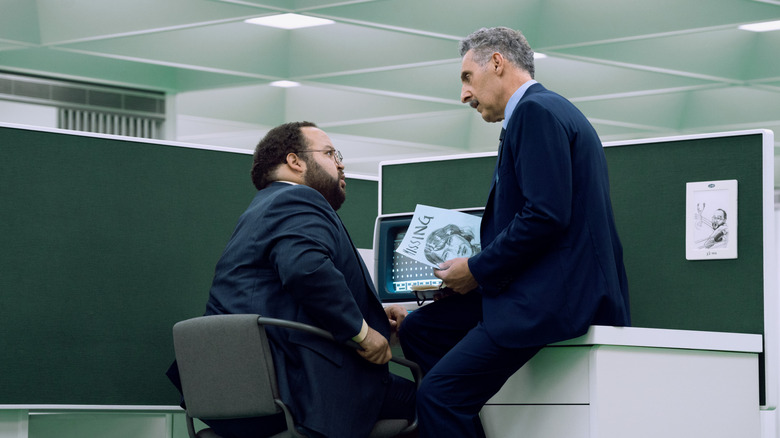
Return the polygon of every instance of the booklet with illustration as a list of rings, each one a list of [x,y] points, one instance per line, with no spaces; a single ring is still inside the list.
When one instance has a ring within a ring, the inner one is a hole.
[[[481,249],[479,236],[481,217],[462,212],[417,204],[410,226],[396,252],[432,267],[437,268],[441,262],[460,257],[469,257],[478,253]]]

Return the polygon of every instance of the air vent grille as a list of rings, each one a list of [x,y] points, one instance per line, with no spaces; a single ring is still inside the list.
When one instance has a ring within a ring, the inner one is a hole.
[[[61,109],[58,114],[58,128],[80,131],[154,139],[160,138],[161,120],[142,117],[72,109]]]
[[[159,138],[165,117],[165,93],[80,83],[47,78],[31,77],[9,73],[0,72],[0,99],[55,106],[59,109],[58,128],[90,132],[125,135],[147,138]]]

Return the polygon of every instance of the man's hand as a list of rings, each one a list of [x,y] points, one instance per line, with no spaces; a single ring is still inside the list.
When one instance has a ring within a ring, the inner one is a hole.
[[[395,333],[400,327],[404,319],[407,315],[407,310],[402,307],[398,305],[392,305],[384,308],[385,312],[389,320],[392,332]]]
[[[449,260],[440,264],[438,269],[434,269],[434,275],[443,280],[446,287],[460,294],[465,294],[477,288],[478,284],[471,273],[468,264],[468,258],[463,257]]]
[[[390,324],[391,330],[390,345],[397,345],[399,341],[398,338],[398,331],[404,319],[407,315],[407,310],[402,307],[398,305],[392,305],[385,308],[385,312],[388,318]]]
[[[374,329],[369,326],[368,332],[364,340],[359,344],[363,350],[357,350],[362,357],[370,362],[377,364],[385,364],[391,359],[392,353],[387,339]]]

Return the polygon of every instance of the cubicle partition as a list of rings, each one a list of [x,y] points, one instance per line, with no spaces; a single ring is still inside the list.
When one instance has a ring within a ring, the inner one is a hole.
[[[629,285],[633,326],[642,328],[761,335],[764,343],[760,361],[759,380],[760,403],[766,411],[777,407],[778,387],[778,313],[773,194],[774,164],[773,135],[771,131],[755,130],[604,144],[609,167],[613,207],[623,246]],[[383,162],[380,166],[380,214],[411,212],[417,203],[447,208],[467,208],[483,206],[487,198],[495,160],[493,153],[426,160]],[[708,258],[689,260],[686,256],[686,229],[696,213],[695,201],[686,197],[687,183],[710,183],[724,180],[737,180],[736,196],[738,211],[728,219],[734,227],[732,245],[739,245],[736,258]]]
[[[0,323],[0,410],[93,409],[177,410],[178,396],[163,374],[173,357],[170,332],[174,322],[203,313],[214,266],[242,211],[255,193],[248,176],[252,155],[247,151],[202,148],[197,146],[0,125],[0,293],[3,299]],[[664,341],[653,347],[658,350],[679,333],[677,348],[690,347],[703,339],[697,334],[720,333],[727,337],[709,345],[732,352],[747,338],[750,352],[761,352],[760,403],[767,412],[777,407],[779,337],[773,195],[773,139],[770,131],[745,131],[606,144],[605,151],[609,166],[614,211],[624,248],[630,287],[632,316],[635,327],[660,330]],[[371,248],[376,204],[380,214],[411,212],[418,203],[447,208],[482,207],[486,201],[495,161],[495,152],[424,160],[383,163],[377,180],[348,175],[348,199],[339,213],[358,247]],[[690,215],[686,183],[737,180],[737,258],[687,260],[685,228]],[[572,347],[587,366],[589,357],[614,357],[610,347],[587,353],[580,347],[626,336],[626,332],[597,329]],[[755,344],[756,334],[763,338],[763,349]],[[752,362],[746,361],[739,369],[750,369]],[[10,417],[0,414],[0,425]]]
[[[177,409],[179,396],[164,374],[173,357],[171,330],[174,322],[203,314],[214,267],[240,215],[256,193],[249,176],[252,160],[251,151],[201,148],[193,145],[32,129],[6,125],[0,127],[0,291],[0,409],[72,408],[129,409]],[[377,180],[348,175],[348,199],[339,213],[358,247],[370,247],[377,194]]]

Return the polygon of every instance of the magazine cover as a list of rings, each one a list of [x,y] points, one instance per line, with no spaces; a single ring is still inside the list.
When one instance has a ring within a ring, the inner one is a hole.
[[[481,248],[479,236],[481,217],[461,212],[418,204],[415,209],[412,221],[403,239],[396,252],[432,267],[436,268],[444,261],[460,257],[469,257],[479,252]]]

